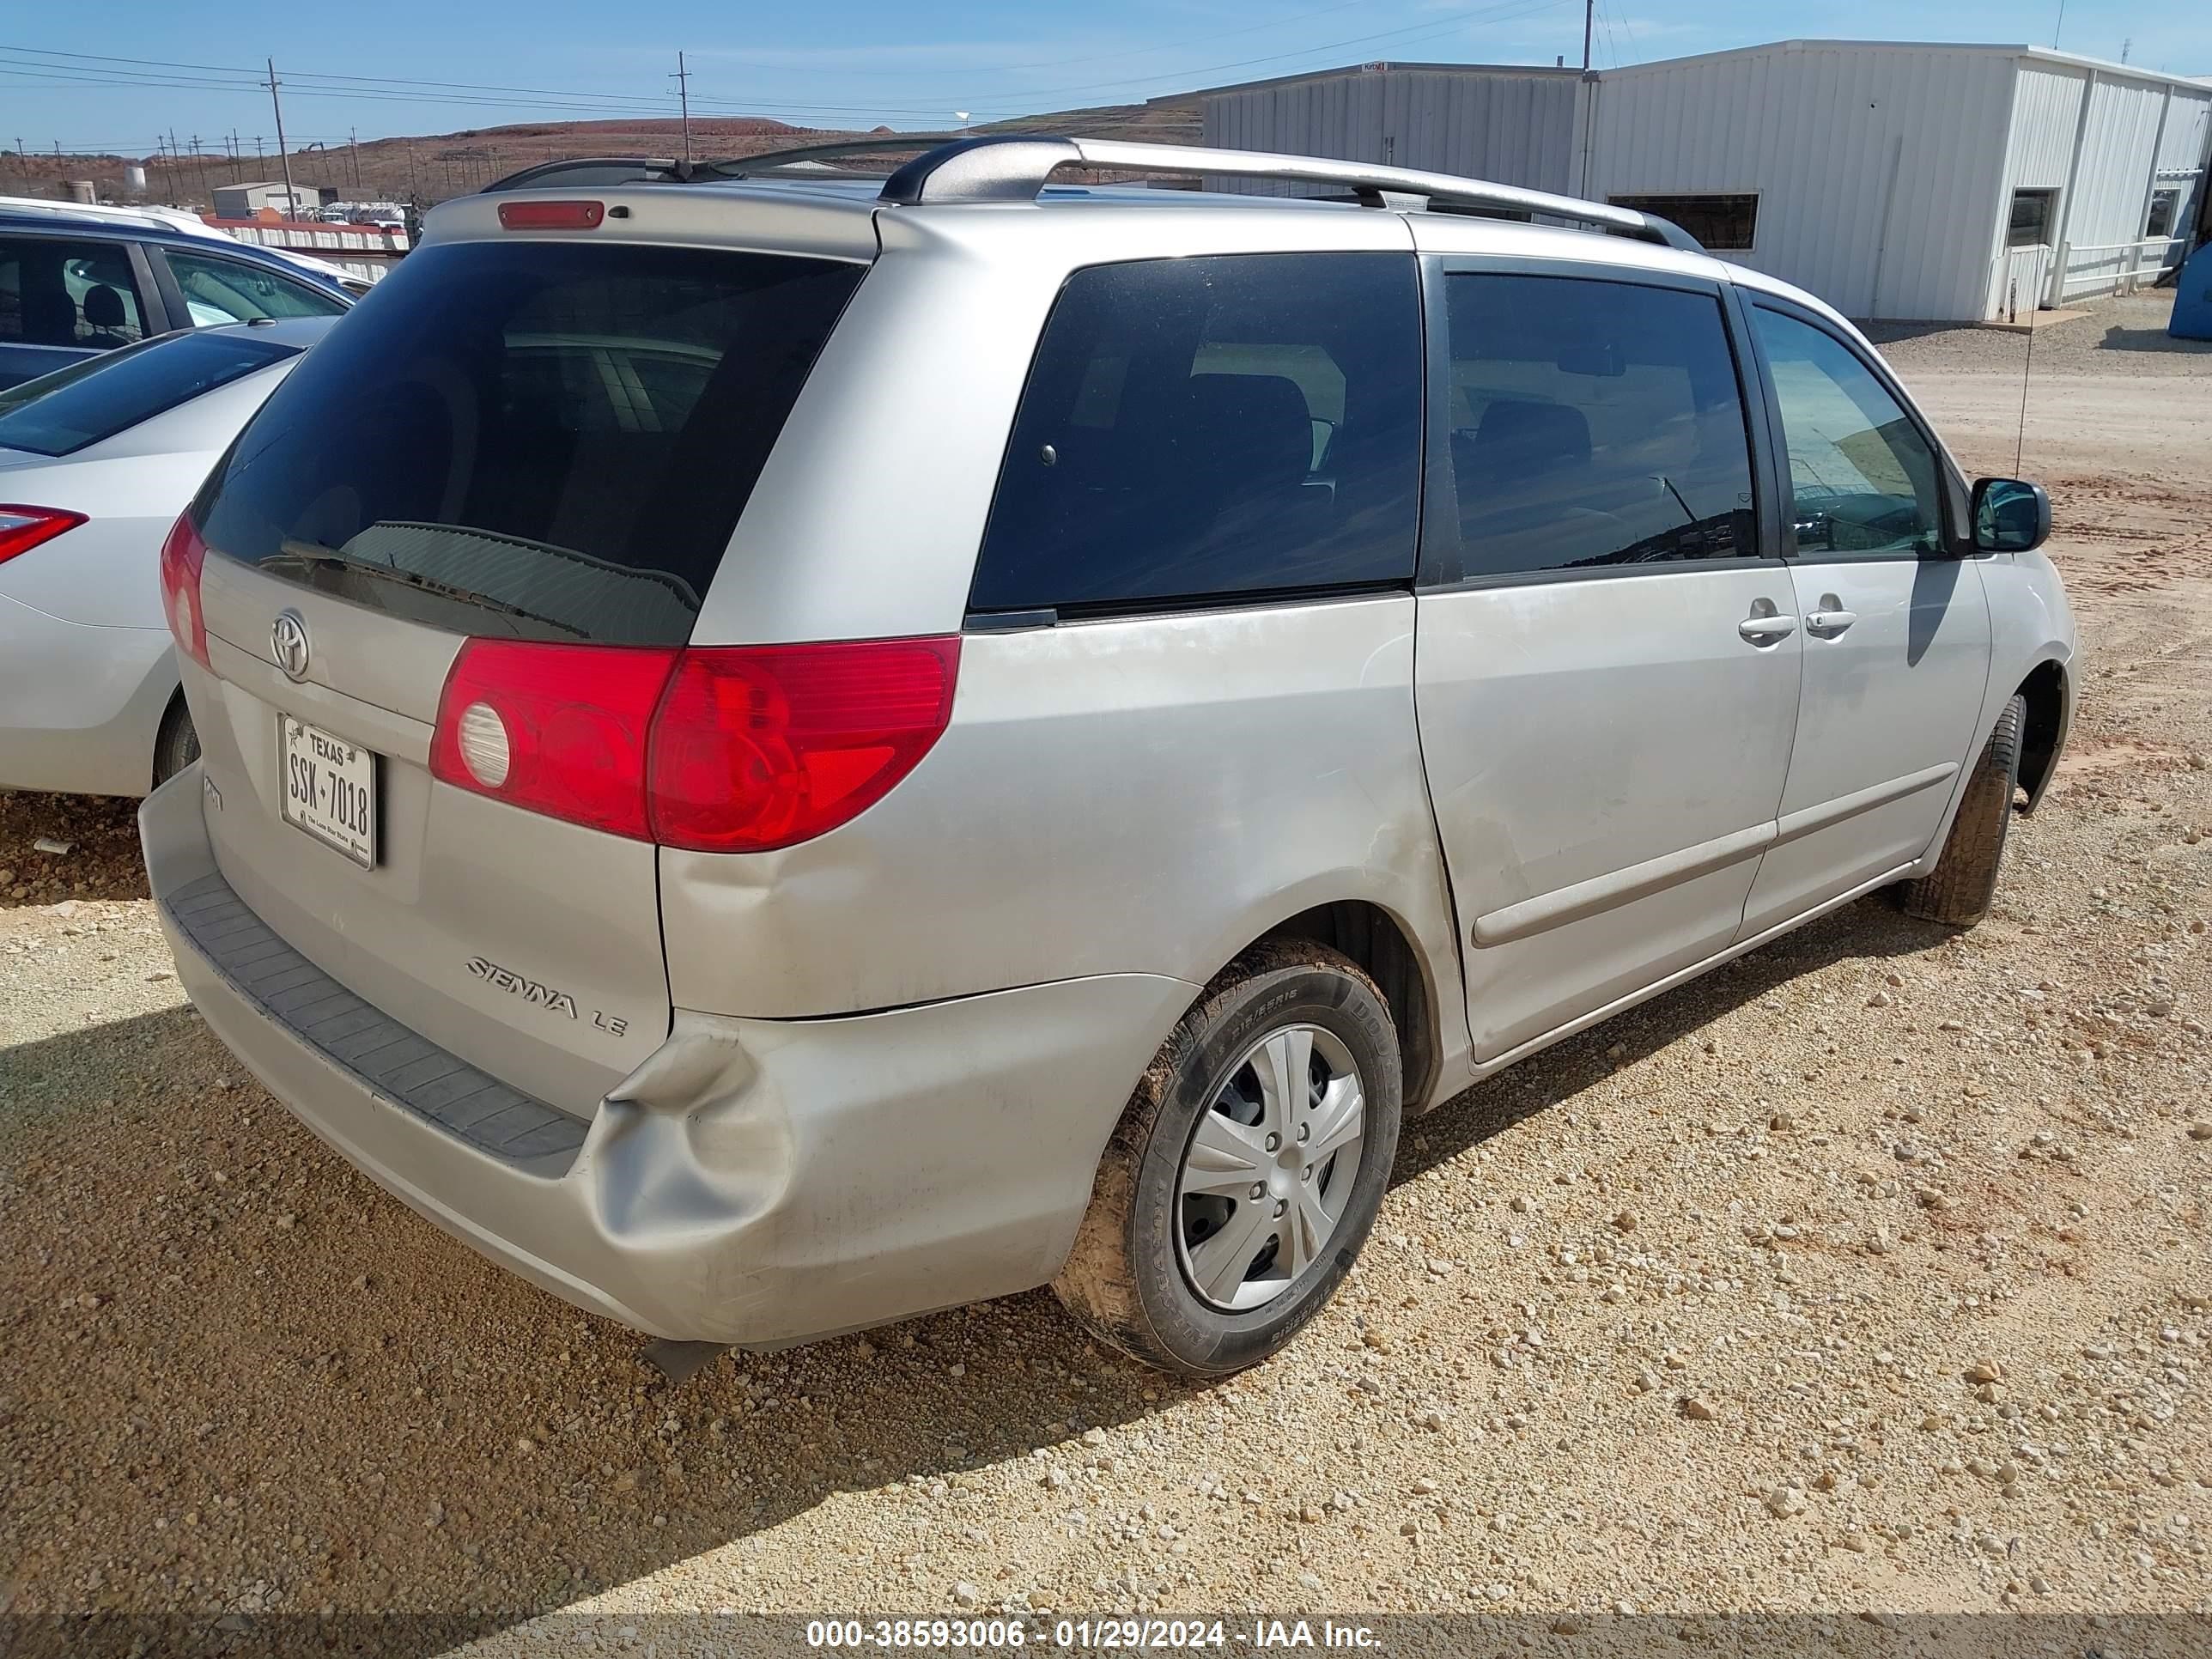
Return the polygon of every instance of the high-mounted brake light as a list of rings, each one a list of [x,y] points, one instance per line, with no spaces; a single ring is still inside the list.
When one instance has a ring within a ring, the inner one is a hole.
[[[58,509],[24,505],[0,504],[0,562],[3,562],[40,545],[87,521],[85,514]]]
[[[949,724],[960,649],[957,636],[768,647],[659,649],[476,639],[465,645],[447,676],[431,746],[431,772],[443,782],[535,811],[619,835],[692,850],[750,853],[794,845],[841,826],[883,798],[918,764]]]
[[[201,578],[206,548],[188,513],[179,516],[161,548],[159,566],[164,612],[178,647],[204,667],[210,667],[204,616],[201,603]]]
[[[601,224],[605,216],[605,204],[596,200],[521,200],[501,203],[496,210],[502,229],[514,230],[594,229]]]

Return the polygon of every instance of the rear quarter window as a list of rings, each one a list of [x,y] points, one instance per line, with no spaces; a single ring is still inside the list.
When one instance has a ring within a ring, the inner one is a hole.
[[[1076,271],[1059,295],[1041,339],[1009,444],[969,601],[975,611],[1052,609],[1072,614],[1357,588],[1411,580],[1416,541],[1423,367],[1416,270],[1411,254],[1352,252],[1220,256],[1111,264]]]
[[[750,491],[815,360],[866,266],[800,258],[627,244],[462,243],[418,250],[339,323],[249,427],[202,495],[198,522],[210,550],[343,599],[461,633],[641,644],[684,643]]]

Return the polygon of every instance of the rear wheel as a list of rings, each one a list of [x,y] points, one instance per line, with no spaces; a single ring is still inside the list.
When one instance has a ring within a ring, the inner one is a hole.
[[[1241,957],[1183,1018],[1140,1082],[1107,1149],[1075,1249],[1054,1287],[1069,1310],[1098,1336],[1147,1364],[1201,1376],[1228,1374],[1279,1350],[1328,1302],[1365,1240],[1386,1188],[1400,1129],[1401,1076],[1398,1040],[1383,1000],[1370,979],[1345,956],[1308,940],[1270,940]]]
[[[1907,915],[1964,928],[1979,922],[1991,908],[2017,789],[2026,700],[2016,695],[2007,702],[1966,786],[1958,811],[1936,868],[1928,876],[1900,884],[1899,902]]]
[[[161,720],[154,750],[152,783],[156,788],[200,757],[200,748],[185,701],[180,693],[173,699]]]

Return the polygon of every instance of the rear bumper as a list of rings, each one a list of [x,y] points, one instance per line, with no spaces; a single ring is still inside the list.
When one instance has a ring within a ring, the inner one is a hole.
[[[293,1024],[283,993],[251,990],[184,926],[176,902],[205,903],[221,883],[202,817],[200,769],[192,767],[151,797],[141,811],[142,837],[157,905],[185,986],[217,1036],[307,1126],[394,1195],[493,1260],[575,1304],[661,1337],[759,1346],[799,1341],[1034,1287],[1056,1273],[1072,1244],[1105,1141],[1138,1076],[1199,988],[1165,976],[1110,974],[878,1013],[819,1020],[748,1020],[677,1011],[669,1039],[602,1103],[572,1154],[500,1157],[384,1089]]]
[[[162,715],[178,685],[167,631],[69,623],[0,594],[0,787],[67,793],[143,796],[151,784],[154,748]]]

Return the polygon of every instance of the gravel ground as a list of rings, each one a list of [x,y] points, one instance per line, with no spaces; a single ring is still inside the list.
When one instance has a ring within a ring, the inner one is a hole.
[[[2034,331],[2033,373],[2062,380],[2108,374],[2142,378],[2201,378],[2212,371],[2212,341],[2176,340],[2166,332],[2173,297],[2170,290],[2153,290],[2084,305],[2064,322],[2047,323]],[[1869,325],[1866,332],[1908,376],[1916,371],[1971,372],[1997,367],[2019,374],[2027,358],[2028,331],[1936,324],[1886,323]]]
[[[126,810],[0,798],[0,1600],[16,1613],[156,1612],[209,1630],[300,1610],[424,1613],[386,1638],[420,1652],[554,1610],[1480,1609],[1569,1621],[1616,1609],[2212,1610],[2212,1417],[2203,1387],[2212,1325],[2212,1048],[2211,531],[2212,443],[2152,459],[2082,415],[2081,388],[2161,371],[2154,354],[2069,344],[2054,330],[2039,349],[2029,455],[2049,458],[2067,569],[2094,664],[2066,766],[2039,815],[2017,825],[1995,915],[1955,938],[1868,901],[1529,1062],[1407,1129],[1399,1181],[1348,1291],[1290,1352],[1232,1382],[1195,1389],[1145,1374],[1083,1340],[1042,1292],[775,1356],[731,1356],[673,1389],[640,1363],[638,1340],[492,1269],[357,1177],[249,1083],[183,1004],[127,854]],[[1957,331],[1899,342],[1894,355],[1978,466],[2009,466],[2013,431],[1972,393],[2019,337]],[[2212,422],[2212,376],[2161,378],[2162,433]],[[521,1652],[549,1634],[527,1624],[485,1644]],[[76,841],[70,855],[32,852],[39,835]]]

